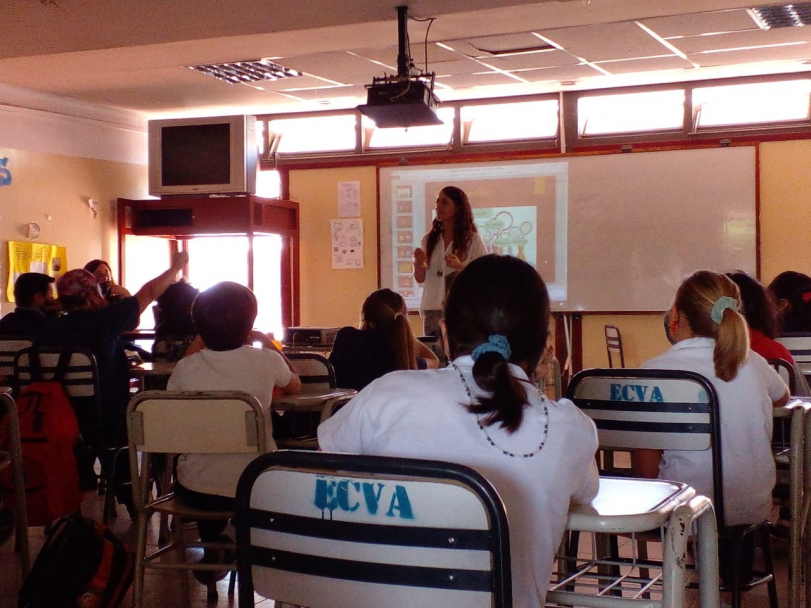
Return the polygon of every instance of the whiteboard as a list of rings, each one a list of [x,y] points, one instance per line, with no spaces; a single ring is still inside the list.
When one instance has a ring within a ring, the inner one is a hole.
[[[549,285],[553,311],[659,311],[670,307],[675,290],[685,276],[698,269],[756,271],[756,150],[754,146],[563,157],[517,161],[380,168],[380,235],[381,285],[403,292],[411,309],[419,305],[420,289],[410,278],[410,253],[431,224],[431,212],[436,195],[443,185],[457,185],[469,194],[478,228],[490,252],[518,255],[534,265]]]

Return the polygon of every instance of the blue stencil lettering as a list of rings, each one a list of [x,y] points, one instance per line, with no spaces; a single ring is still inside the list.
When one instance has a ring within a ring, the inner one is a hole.
[[[381,483],[376,484],[378,489],[375,493],[375,484],[364,482],[362,486],[364,496],[368,513],[376,516],[380,499],[384,485]]]
[[[357,501],[352,505],[349,504],[349,498],[350,482],[346,480],[337,483],[337,500],[339,508],[345,511],[351,512],[357,510],[360,505]],[[355,488],[355,492],[359,492],[359,482],[353,482],[351,486]]]
[[[405,487],[399,486],[395,486],[395,490],[391,500],[389,509],[386,515],[389,517],[394,517],[395,510],[399,511],[399,517],[402,519],[414,519],[413,513]]]
[[[334,511],[338,506],[338,502],[336,489],[337,483],[334,481],[328,481],[325,479],[316,479],[316,484],[314,501],[315,507],[321,510],[322,518],[325,518],[325,511],[329,510],[331,520]]]
[[[8,158],[4,157],[5,158],[0,158],[0,186],[7,186],[11,185],[12,181],[12,176],[11,171],[7,168]]]

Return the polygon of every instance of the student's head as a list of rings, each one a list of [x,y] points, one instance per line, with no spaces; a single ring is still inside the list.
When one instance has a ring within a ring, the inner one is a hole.
[[[795,271],[785,271],[774,278],[768,287],[777,301],[778,317],[781,327],[780,331],[811,331],[811,277]]]
[[[232,282],[221,282],[202,292],[195,298],[192,308],[192,316],[198,332],[206,348],[217,351],[234,350],[244,345],[252,328],[257,315],[257,300],[252,291],[246,287]]]
[[[773,339],[777,337],[777,316],[774,298],[770,291],[756,279],[744,271],[737,271],[726,275],[739,287],[742,303],[742,311],[749,327],[763,333],[766,337]]]
[[[89,262],[84,266],[84,270],[86,270],[94,275],[100,287],[103,294],[106,294],[110,285],[114,284],[111,268],[107,262],[99,259],[96,259]]]
[[[480,399],[480,404],[471,408],[473,412],[486,415],[484,422],[489,425],[498,422],[512,432],[520,426],[526,401],[526,393],[521,383],[509,373],[508,362],[517,364],[530,374],[536,367],[546,345],[550,310],[548,294],[544,282],[533,267],[516,257],[496,255],[486,255],[471,262],[458,275],[451,285],[444,312],[444,324],[451,358],[470,354],[474,357],[473,375],[476,382],[481,388],[492,392],[492,399]]]
[[[83,269],[75,269],[68,272],[58,278],[56,282],[59,303],[64,311],[68,312],[83,309],[101,309],[107,304],[100,292],[97,281],[93,274]]]
[[[361,315],[361,329],[368,329],[383,328],[392,324],[397,314],[403,315],[406,311],[406,306],[404,300],[401,295],[387,288],[383,288],[373,292],[367,297],[362,306]]]
[[[191,314],[192,304],[200,291],[182,279],[172,284],[156,299],[156,303],[159,309],[161,321],[170,321],[174,319],[189,317]]]
[[[361,313],[361,330],[376,330],[385,332],[387,344],[392,356],[394,369],[416,369],[416,358],[414,346],[414,339],[406,317],[407,311],[405,303],[401,295],[387,288],[384,288],[371,293],[363,303]]]
[[[716,341],[713,358],[715,374],[720,380],[729,381],[735,378],[739,367],[746,359],[749,348],[748,327],[744,318],[739,311],[741,304],[740,292],[736,284],[728,277],[719,273],[701,270],[686,278],[677,291],[673,308],[673,322],[677,325],[687,322],[687,328],[692,336],[712,338]],[[677,340],[683,333],[680,329],[676,336]]]
[[[16,305],[43,311],[54,303],[55,299],[54,284],[55,279],[45,274],[33,272],[29,272],[20,275],[15,282],[14,287],[14,296]]]

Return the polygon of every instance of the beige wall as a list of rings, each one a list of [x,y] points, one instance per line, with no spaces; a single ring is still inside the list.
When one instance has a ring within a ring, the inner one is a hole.
[[[67,246],[68,267],[81,267],[91,259],[101,257],[109,260],[115,265],[117,258],[117,235],[115,223],[115,201],[117,197],[140,197],[146,193],[146,167],[142,165],[58,155],[0,147],[0,158],[8,158],[7,168],[12,172],[12,184],[0,188],[0,260],[3,296],[0,300],[3,314],[13,309],[13,305],[7,301],[5,287],[9,277],[8,241],[26,241],[26,226],[33,221],[41,226],[40,236],[32,242]],[[98,202],[98,215],[94,218],[86,203],[90,197]]]
[[[377,252],[377,205],[376,168],[372,167],[345,168],[290,171],[290,198],[300,203],[301,270],[301,325],[332,326],[357,325],[361,306],[366,296],[378,287]],[[330,220],[338,218],[338,182],[359,180],[364,234],[364,267],[360,269],[332,269]]]

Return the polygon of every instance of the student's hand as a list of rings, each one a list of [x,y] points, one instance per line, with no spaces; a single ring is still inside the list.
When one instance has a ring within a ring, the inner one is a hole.
[[[446,267],[455,270],[460,270],[463,268],[463,264],[457,255],[453,254],[447,254],[444,259]]]
[[[172,260],[171,269],[177,272],[182,271],[184,267],[188,264],[189,259],[188,252],[182,251],[174,254]]]
[[[125,298],[131,296],[130,292],[123,287],[115,284],[111,284],[107,291],[107,297],[112,298]]]
[[[424,269],[427,268],[427,259],[426,252],[420,248],[416,248],[413,255],[415,267]]]

